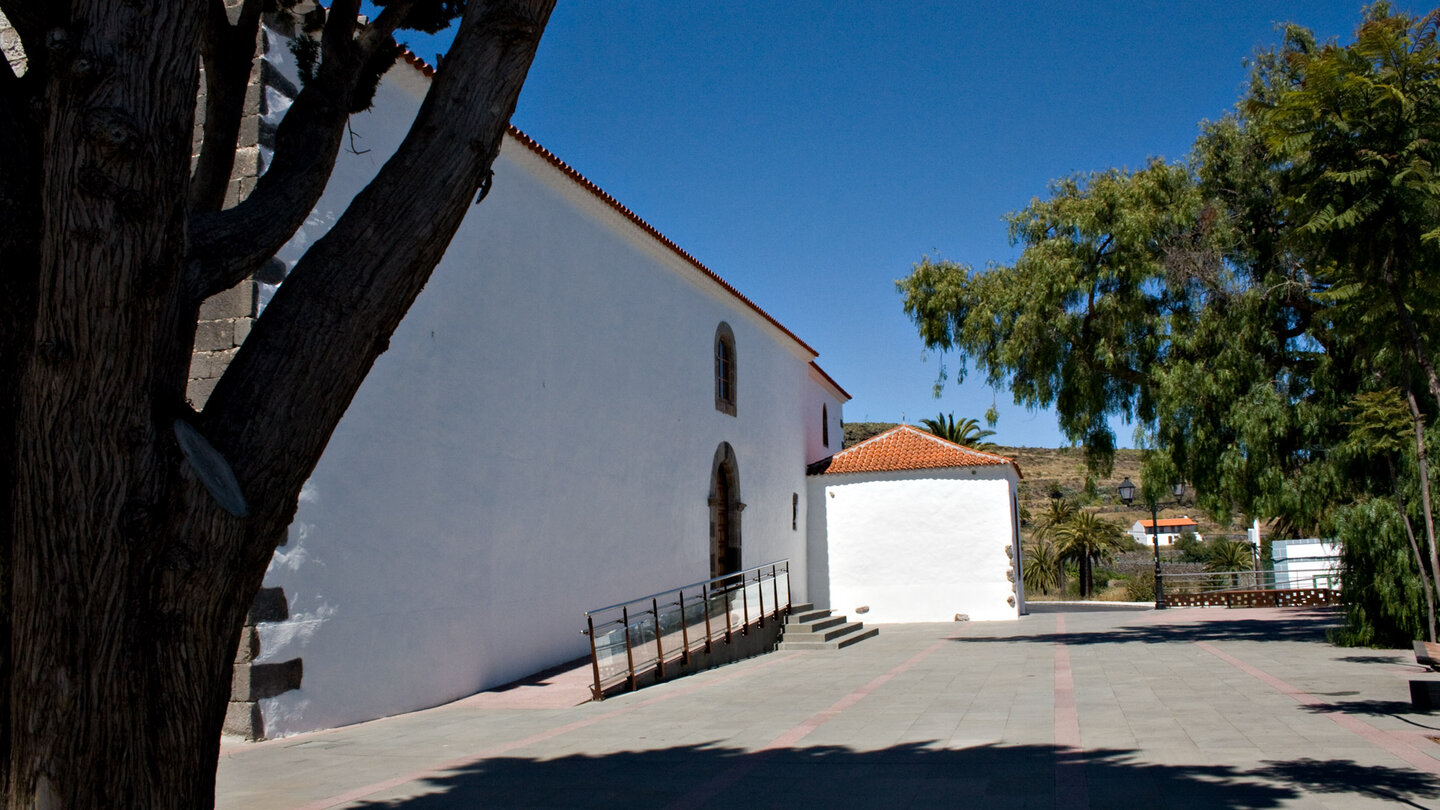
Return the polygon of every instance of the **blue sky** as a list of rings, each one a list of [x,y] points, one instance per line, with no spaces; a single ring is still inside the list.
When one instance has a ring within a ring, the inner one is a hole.
[[[559,0],[522,95],[513,122],[753,299],[821,353],[818,362],[855,397],[845,408],[846,421],[917,421],[943,411],[980,419],[994,398],[1001,414],[995,439],[1006,445],[1063,446],[1053,413],[1014,406],[1007,390],[992,393],[976,375],[933,396],[940,358],[926,355],[892,285],[925,253],[978,266],[1014,259],[1002,217],[1045,192],[1048,181],[1074,173],[1143,165],[1152,155],[1174,160],[1186,156],[1202,120],[1219,118],[1239,99],[1247,75],[1246,58],[1279,42],[1278,23],[1293,20],[1326,38],[1350,39],[1363,5],[1355,0],[1164,2],[799,2]],[[415,52],[431,62],[446,41],[402,32]],[[1132,427],[1118,425],[1119,443],[1132,446]]]

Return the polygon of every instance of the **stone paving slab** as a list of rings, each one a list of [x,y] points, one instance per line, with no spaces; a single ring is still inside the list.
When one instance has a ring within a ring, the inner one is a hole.
[[[1033,606],[1033,614],[1014,622],[886,625],[879,636],[847,649],[773,653],[596,703],[572,705],[578,680],[559,674],[508,695],[484,694],[431,710],[288,739],[222,748],[216,805],[224,810],[348,807],[430,809],[481,807],[925,807],[955,805],[995,808],[1317,808],[1440,807],[1440,716],[1410,712],[1407,679],[1421,674],[1408,651],[1339,649],[1324,643],[1324,632],[1337,618],[1329,609],[1099,609]]]

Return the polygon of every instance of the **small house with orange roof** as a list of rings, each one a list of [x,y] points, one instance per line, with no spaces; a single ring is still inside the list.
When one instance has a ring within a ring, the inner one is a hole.
[[[810,597],[817,606],[864,616],[866,623],[1015,619],[1026,611],[1021,576],[1017,489],[1021,473],[1013,459],[961,446],[909,425],[901,425],[808,466],[808,573]]]
[[[1157,521],[1147,520],[1137,520],[1127,532],[1139,543],[1149,545],[1158,540],[1158,544],[1164,546],[1174,545],[1182,535],[1188,532],[1194,534],[1197,540],[1204,540],[1198,532],[1198,524],[1187,516],[1177,518],[1161,518]]]

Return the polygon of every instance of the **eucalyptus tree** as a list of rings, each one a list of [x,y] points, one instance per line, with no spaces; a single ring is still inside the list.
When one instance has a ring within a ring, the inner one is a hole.
[[[478,193],[490,184],[491,167],[555,0],[389,0],[367,24],[358,23],[359,0],[338,0],[315,16],[315,70],[276,131],[273,158],[249,199],[222,211],[262,12],[275,6],[265,0],[133,3],[0,1],[25,53],[21,64],[0,63],[0,421],[0,715],[0,777],[9,807],[200,807],[212,804],[220,732],[241,623],[275,547],[296,509],[297,496],[356,390],[432,271]],[[367,106],[380,76],[399,54],[393,35],[402,28],[438,29],[459,16],[455,40],[404,142],[331,229],[300,259],[199,413],[186,404],[186,383],[201,301],[244,280],[297,231],[325,187],[351,113]],[[201,66],[206,82],[203,138],[191,169]]]
[[[1289,536],[1309,536],[1360,524],[1340,519],[1339,510],[1375,496],[1412,492],[1401,509],[1372,513],[1378,519],[1414,511],[1425,542],[1418,572],[1439,595],[1425,424],[1440,414],[1432,341],[1439,332],[1440,190],[1433,169],[1440,158],[1440,63],[1436,43],[1440,12],[1412,18],[1378,4],[1367,9],[1351,45],[1318,45],[1304,29],[1289,27],[1278,50],[1257,56],[1247,97],[1232,114],[1205,126],[1184,166],[1154,161],[1139,171],[1108,170],[1063,180],[1009,219],[1011,237],[1023,250],[1015,264],[983,270],[925,256],[897,286],[926,346],[956,352],[985,373],[988,384],[1009,387],[1018,404],[1054,407],[1066,437],[1085,444],[1092,471],[1105,471],[1114,441],[1108,426],[1115,416],[1136,424],[1148,482],[1190,481],[1203,508],[1219,517],[1235,512],[1270,518]],[[1344,451],[1357,398],[1390,388],[1399,390],[1410,414],[1411,450],[1394,478],[1382,482],[1369,459]],[[1347,538],[1358,545],[1405,535],[1397,531]],[[1386,574],[1353,566],[1351,578]]]
[[[1419,17],[1393,13],[1388,3],[1371,5],[1352,45],[1318,44],[1306,29],[1288,26],[1280,52],[1284,69],[1259,71],[1256,81],[1266,91],[1253,94],[1247,106],[1261,136],[1282,163],[1281,174],[1296,221],[1295,238],[1314,253],[1313,274],[1323,294],[1347,320],[1356,339],[1396,349],[1379,359],[1385,379],[1401,388],[1411,415],[1420,508],[1432,581],[1440,567],[1433,513],[1425,429],[1427,415],[1440,414],[1440,381],[1432,343],[1440,322],[1440,125],[1440,9]]]

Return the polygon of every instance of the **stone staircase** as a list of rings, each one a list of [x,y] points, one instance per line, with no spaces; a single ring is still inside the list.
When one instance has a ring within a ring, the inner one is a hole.
[[[792,606],[785,624],[779,650],[837,649],[852,645],[879,634],[878,628],[865,629],[862,622],[848,622],[846,616],[831,616],[831,610],[815,610],[812,604],[797,604]]]

